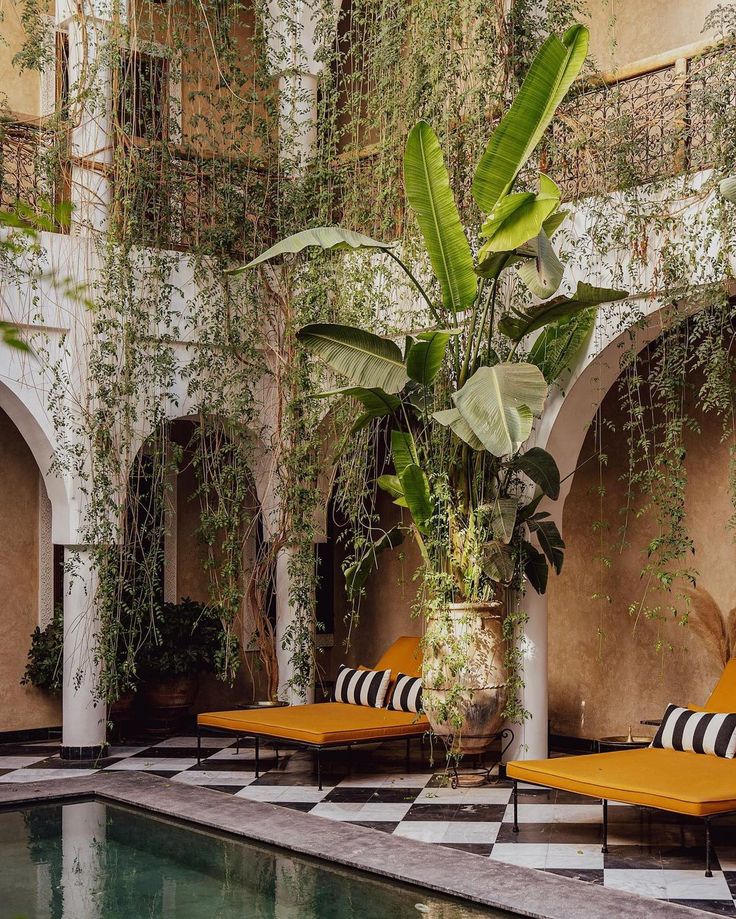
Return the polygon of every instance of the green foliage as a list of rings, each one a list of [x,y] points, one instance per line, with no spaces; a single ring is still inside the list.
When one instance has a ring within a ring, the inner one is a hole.
[[[139,653],[138,658],[141,675],[145,678],[163,679],[180,676],[193,676],[205,673],[217,673],[220,660],[227,654],[237,653],[237,639],[232,635],[227,637],[230,647],[225,647],[221,623],[221,611],[186,597],[178,603],[165,603],[157,616],[149,639]]]
[[[31,635],[31,646],[28,653],[28,661],[21,684],[30,685],[56,695],[61,694],[63,679],[63,608],[59,603],[55,608],[51,621],[42,629],[37,626]]]

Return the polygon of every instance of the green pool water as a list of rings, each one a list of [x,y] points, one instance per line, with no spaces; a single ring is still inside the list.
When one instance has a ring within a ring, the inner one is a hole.
[[[0,918],[5,919],[236,919],[384,919],[427,916],[433,919],[478,919],[505,915],[494,911],[472,907],[419,890],[332,867],[278,851],[152,817],[140,812],[92,801],[38,806],[22,810],[0,812]],[[376,845],[381,845],[381,835],[376,834]]]

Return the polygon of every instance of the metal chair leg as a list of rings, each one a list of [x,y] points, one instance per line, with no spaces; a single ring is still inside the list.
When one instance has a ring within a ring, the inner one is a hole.
[[[317,770],[318,790],[323,790],[321,770],[321,752],[318,747],[316,752]]]
[[[201,765],[201,730],[199,725],[197,725],[197,766]]]
[[[711,869],[711,822],[709,818],[704,818],[706,833],[706,864],[705,877],[709,878],[713,877],[713,873]]]
[[[602,800],[603,810],[603,841],[601,850],[604,854],[608,853],[608,801],[604,799]]]
[[[257,735],[255,738],[255,778],[258,779],[259,777],[259,757],[260,753],[259,746],[259,738]]]
[[[513,782],[513,791],[512,795],[513,801],[513,833],[519,833],[518,816],[518,784],[515,779]]]

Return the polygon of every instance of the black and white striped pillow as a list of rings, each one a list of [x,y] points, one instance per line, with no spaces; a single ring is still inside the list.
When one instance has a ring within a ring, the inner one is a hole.
[[[365,669],[352,669],[340,664],[335,685],[334,700],[338,702],[383,708],[391,675],[391,670],[374,671]]]
[[[416,713],[422,712],[422,689],[421,678],[398,673],[391,699],[387,707],[391,710]]]
[[[657,748],[663,748],[707,754],[732,759],[736,753],[736,713],[719,713],[699,712],[669,704],[651,746]]]

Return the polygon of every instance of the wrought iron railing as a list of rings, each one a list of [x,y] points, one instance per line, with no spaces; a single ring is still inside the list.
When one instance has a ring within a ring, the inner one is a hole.
[[[0,123],[0,207],[9,208],[20,202],[34,209],[68,200],[68,184],[60,150],[60,139],[58,135],[35,123],[2,119]]]
[[[702,49],[693,47],[674,54],[668,59],[653,60],[581,86],[561,108],[552,130],[543,165],[562,187],[564,197],[570,199],[645,183],[712,165],[718,113],[724,105],[732,107],[736,93],[736,53],[732,47]]]

